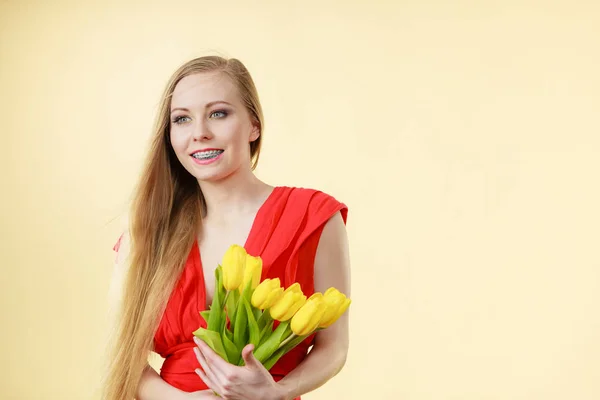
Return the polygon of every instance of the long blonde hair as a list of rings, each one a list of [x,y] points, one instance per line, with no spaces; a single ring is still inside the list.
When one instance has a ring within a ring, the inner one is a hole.
[[[253,171],[258,162],[264,125],[262,109],[254,82],[245,66],[235,58],[228,59],[217,56],[204,56],[189,61],[181,66],[173,73],[164,90],[155,122],[150,151],[134,193],[130,210],[129,227],[131,249],[128,258],[128,268],[124,283],[114,340],[109,351],[108,366],[103,385],[103,400],[130,400],[135,398],[140,379],[148,363],[148,356],[154,348],[154,336],[172,291],[184,267],[192,245],[201,228],[202,217],[206,211],[204,199],[197,180],[179,162],[170,143],[170,111],[172,94],[178,82],[186,76],[198,73],[219,71],[230,77],[237,87],[240,98],[247,108],[253,123],[259,127],[260,137],[249,144]]]

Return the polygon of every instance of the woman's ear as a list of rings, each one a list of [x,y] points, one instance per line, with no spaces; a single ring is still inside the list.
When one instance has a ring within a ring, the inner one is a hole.
[[[260,129],[258,125],[257,124],[253,124],[249,140],[251,142],[253,142],[259,138],[260,134]]]

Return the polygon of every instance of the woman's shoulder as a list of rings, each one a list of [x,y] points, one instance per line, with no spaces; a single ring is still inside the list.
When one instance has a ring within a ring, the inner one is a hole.
[[[320,200],[339,201],[333,193],[325,191],[325,190],[313,187],[295,186],[279,186],[280,189],[286,190],[289,196],[302,197],[310,199]]]
[[[293,204],[293,208],[297,211],[307,216],[323,216],[327,217],[340,211],[345,222],[346,220],[348,211],[348,207],[345,202],[339,199],[338,195],[332,193],[325,190],[313,187],[293,186],[280,186],[286,193],[285,197],[286,203]]]

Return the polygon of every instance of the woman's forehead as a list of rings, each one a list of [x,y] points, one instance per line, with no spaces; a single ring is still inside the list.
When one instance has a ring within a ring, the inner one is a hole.
[[[230,78],[225,74],[218,72],[211,72],[209,73],[200,73],[187,76],[182,79],[175,87],[172,98],[172,108],[202,106],[208,103],[219,101],[225,101],[234,104],[239,102],[237,90]]]

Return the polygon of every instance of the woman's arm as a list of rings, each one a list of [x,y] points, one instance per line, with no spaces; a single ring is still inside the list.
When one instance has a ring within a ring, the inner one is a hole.
[[[163,380],[157,372],[149,365],[147,365],[141,378],[136,396],[136,400],[187,400],[191,394],[180,390],[172,386]]]
[[[186,392],[176,388],[165,382],[155,370],[148,364],[145,369],[139,383],[136,396],[136,400],[214,400],[218,399],[210,389],[193,392]]]
[[[338,374],[345,364],[349,345],[349,309],[332,325],[326,329],[316,333],[315,342],[312,349],[304,361],[278,382],[284,394],[284,399],[292,399],[316,389]],[[328,221],[323,229],[315,257],[314,269],[315,291],[324,293],[329,287],[334,287],[350,298],[350,270],[349,249],[346,228],[340,213],[338,213]]]

